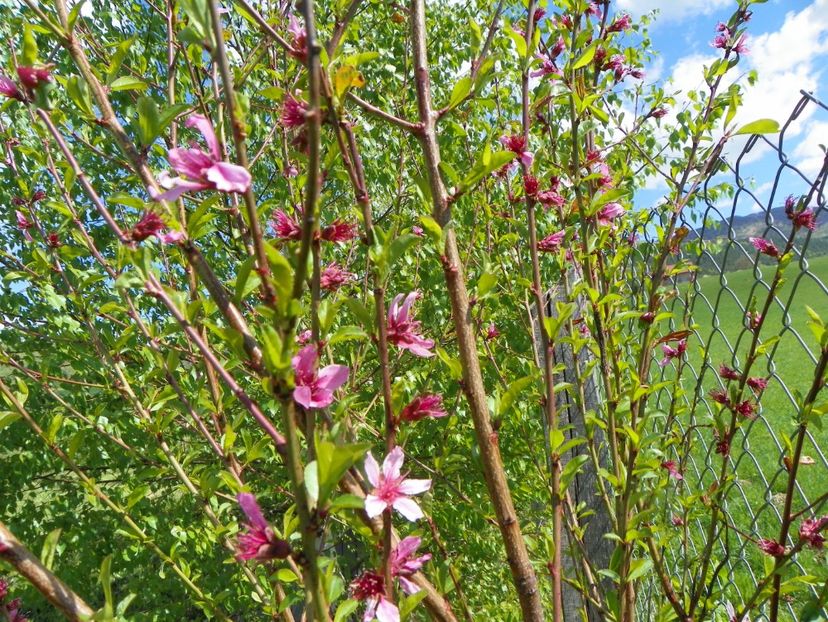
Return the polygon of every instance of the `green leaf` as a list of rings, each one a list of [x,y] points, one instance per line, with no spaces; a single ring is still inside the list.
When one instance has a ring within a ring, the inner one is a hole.
[[[447,110],[451,110],[461,103],[468,96],[472,89],[473,83],[470,77],[467,76],[460,79],[453,87],[449,101],[446,107]]]
[[[41,551],[40,558],[42,563],[47,569],[52,570],[55,555],[59,538],[61,534],[62,530],[59,528],[50,532],[45,539]]]
[[[336,444],[327,440],[317,438],[316,443],[316,453],[317,457],[319,485],[318,489],[319,495],[319,505],[322,506],[330,496],[338,484],[344,473],[361,459],[370,447],[370,443]]]
[[[504,32],[512,39],[515,44],[518,54],[522,58],[526,58],[527,54],[527,47],[525,37],[516,31],[508,24],[503,27]]]
[[[78,0],[72,8],[69,14],[68,19],[68,26],[70,33],[74,28],[75,24],[80,14],[82,8],[86,0]]]
[[[305,466],[304,475],[304,480],[309,502],[311,506],[316,506],[319,498],[319,475],[317,465],[317,461],[312,461]]]
[[[346,341],[359,340],[366,339],[368,336],[366,332],[361,328],[357,326],[343,326],[338,329],[334,335],[329,338],[328,343],[331,345]]]
[[[586,66],[593,61],[600,40],[596,40],[587,47],[573,64],[572,69],[576,70]]]
[[[780,132],[780,127],[777,121],[770,119],[761,119],[747,124],[738,129],[733,135],[756,134],[774,134]]]
[[[561,479],[560,483],[561,487],[561,493],[563,494],[572,480],[578,472],[583,464],[590,458],[584,454],[580,454],[569,461],[564,468],[561,475]]]
[[[35,65],[38,61],[38,48],[36,39],[31,25],[27,23],[24,24],[23,39],[23,43],[20,61],[20,65],[25,66],[30,66]]]
[[[342,602],[339,606],[334,617],[334,622],[345,622],[352,613],[356,611],[359,606],[359,601],[353,599],[349,599]]]
[[[105,600],[104,615],[112,618],[114,605],[112,591],[112,580],[111,573],[112,555],[109,556],[105,557],[100,568],[99,581],[101,584],[104,592]]]
[[[136,106],[138,114],[138,121],[139,136],[141,143],[145,146],[151,145],[160,133],[161,129],[160,113],[155,100],[149,97],[143,96],[138,99]]]
[[[95,115],[91,98],[86,82],[80,76],[70,76],[66,82],[66,91],[72,101],[81,111],[87,118],[94,118]]]
[[[144,81],[132,76],[123,76],[113,81],[110,85],[110,90],[114,92],[130,90],[145,90],[149,87]]]

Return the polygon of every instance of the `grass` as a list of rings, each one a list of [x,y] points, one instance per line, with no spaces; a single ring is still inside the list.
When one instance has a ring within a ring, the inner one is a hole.
[[[828,284],[828,255],[809,260],[806,271],[799,263],[788,266],[776,297],[782,302],[772,306],[761,332],[763,342],[778,334],[780,338],[774,349],[755,363],[749,375],[769,377],[769,384],[761,398],[760,417],[743,428],[744,435],[737,435],[731,455],[736,464],[735,472],[738,488],[727,507],[735,526],[754,537],[777,538],[780,524],[777,512],[781,512],[787,480],[782,461],[784,435],[794,435],[796,408],[794,395],[808,392],[814,377],[814,364],[809,353],[818,352],[816,339],[808,327],[807,305],[817,311],[828,322],[828,295],[820,282]],[[761,265],[756,268],[698,277],[692,315],[698,334],[688,341],[687,361],[698,374],[703,368],[702,393],[718,387],[717,369],[722,362],[741,371],[752,335],[746,330],[743,307],[749,307],[753,298],[760,310],[764,303],[775,266]],[[801,466],[797,480],[801,489],[792,508],[797,511],[826,491],[826,469],[818,447],[828,452],[828,429],[811,431],[813,437],[806,439],[803,455],[813,459],[815,464]],[[730,544],[741,547],[741,560],[734,569],[733,580],[743,597],[752,593],[756,579],[764,574],[763,565],[768,559],[760,554],[753,543],[735,538]],[[704,448],[711,443],[711,428],[703,427],[696,430],[698,442],[692,458],[703,485],[708,487],[716,478],[720,462],[717,455],[712,461]],[[696,408],[695,422],[703,425],[710,421],[707,408],[702,404]],[[815,561],[809,552],[799,556],[805,568],[811,570]],[[805,594],[794,595],[793,611],[798,611]],[[684,389],[693,392],[693,374]]]

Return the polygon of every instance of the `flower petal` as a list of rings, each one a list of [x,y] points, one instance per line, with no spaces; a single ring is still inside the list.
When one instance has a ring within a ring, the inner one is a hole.
[[[298,386],[294,388],[293,397],[295,401],[306,408],[312,408],[313,398],[311,388],[307,386]]]
[[[149,192],[152,199],[157,202],[164,201],[173,201],[177,200],[184,194],[190,191],[197,191],[209,188],[208,185],[198,182],[186,180],[180,177],[167,178],[163,184],[169,188],[166,192],[158,193],[154,188],[150,187]]]
[[[421,589],[419,586],[409,579],[399,575],[398,580],[404,592],[408,595],[412,595],[418,593]]]
[[[168,151],[168,159],[173,168],[179,173],[193,180],[198,180],[203,178],[203,171],[213,165],[214,161],[210,156],[199,149],[191,148],[173,148]]]
[[[197,128],[203,136],[213,158],[216,161],[221,159],[221,155],[215,133],[212,125],[209,119],[200,114],[192,114],[185,122],[185,126],[189,128]]]
[[[386,502],[371,494],[367,494],[365,500],[365,510],[368,517],[373,518],[382,514],[387,508]]]
[[[366,454],[364,465],[366,474],[369,481],[374,487],[379,486],[380,480],[380,470],[377,462],[370,451]]]
[[[320,370],[318,376],[318,381],[317,386],[332,392],[339,388],[343,384],[347,381],[349,374],[349,367],[341,365],[328,365]]]
[[[238,493],[237,498],[239,505],[246,515],[251,526],[261,530],[268,529],[268,524],[262,513],[255,496],[249,493]]]
[[[215,162],[205,173],[206,179],[214,184],[217,190],[225,192],[245,193],[249,188],[252,180],[250,173],[243,167],[233,164],[225,162]]]
[[[384,476],[386,480],[397,480],[400,476],[401,468],[404,460],[404,456],[402,448],[396,445],[388,454],[384,460],[382,470]]]
[[[413,500],[407,497],[398,497],[393,503],[393,507],[404,517],[410,521],[414,522],[423,517],[424,515],[418,504]]]
[[[432,483],[430,479],[406,479],[399,483],[399,490],[402,494],[411,495],[420,494],[430,489]]]
[[[400,622],[400,614],[397,606],[384,598],[381,598],[376,611],[376,617],[379,622]]]

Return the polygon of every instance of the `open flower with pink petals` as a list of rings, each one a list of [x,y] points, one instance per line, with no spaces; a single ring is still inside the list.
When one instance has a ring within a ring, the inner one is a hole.
[[[780,256],[779,250],[774,243],[763,238],[754,237],[750,237],[749,242],[762,254],[776,258]]]
[[[394,509],[410,521],[415,521],[423,517],[423,512],[417,503],[409,497],[428,491],[431,486],[431,480],[425,479],[408,479],[401,473],[404,457],[402,448],[396,447],[385,457],[381,471],[377,462],[369,451],[364,462],[367,477],[374,489],[365,497],[365,511],[370,518],[380,515],[386,510]]]
[[[399,542],[396,548],[392,551],[389,559],[392,575],[397,578],[404,592],[409,595],[420,592],[420,587],[410,580],[410,577],[421,569],[423,565],[431,559],[431,554],[427,553],[420,556],[415,555],[421,543],[421,538],[413,536],[408,536]]]
[[[434,341],[423,337],[420,333],[421,323],[411,317],[411,306],[419,296],[418,292],[412,292],[407,295],[399,294],[393,299],[389,308],[387,321],[388,341],[400,348],[409,350],[412,354],[422,357],[430,357],[435,355],[430,351],[435,345]]]
[[[302,348],[297,355],[292,358],[296,386],[293,392],[294,400],[306,408],[323,408],[329,406],[333,401],[333,394],[340,386],[346,382],[349,374],[349,367],[341,365],[329,365],[317,371],[317,350],[315,345],[309,345]]]
[[[320,284],[322,288],[328,291],[335,291],[340,287],[354,278],[354,274],[345,270],[336,263],[331,263],[323,270],[320,276]]]
[[[280,118],[281,125],[286,128],[294,128],[303,126],[306,122],[307,118],[307,105],[303,102],[295,98],[292,94],[288,93],[283,100]]]
[[[24,236],[27,241],[32,241],[31,235],[28,230],[34,227],[34,223],[27,218],[19,209],[15,211],[16,216],[17,226],[23,233]]]
[[[294,15],[289,16],[288,31],[292,37],[290,54],[297,59],[303,61],[307,58],[307,33],[304,26]]]
[[[448,414],[444,409],[441,395],[435,394],[422,394],[414,398],[408,405],[404,407],[400,414],[400,420],[410,422],[415,422],[428,417],[433,418],[439,418],[444,417]]]
[[[16,69],[20,82],[27,88],[31,90],[38,88],[42,85],[53,81],[49,68],[45,67],[18,66]]]
[[[400,622],[400,613],[396,605],[386,598],[384,576],[372,570],[364,572],[351,583],[350,588],[353,599],[367,603],[362,622],[370,622],[374,620],[381,622]]]
[[[618,202],[609,202],[600,209],[596,215],[596,221],[599,226],[607,226],[612,224],[614,219],[624,214],[626,211]]]
[[[357,236],[357,225],[354,223],[349,223],[337,218],[330,224],[321,229],[320,236],[322,240],[337,243],[350,241]]]
[[[679,481],[683,480],[684,478],[675,461],[671,460],[661,462],[661,467],[668,471],[669,476]]]
[[[682,339],[677,342],[675,348],[666,343],[662,345],[662,350],[665,356],[659,363],[659,366],[663,367],[667,365],[672,359],[681,357],[686,352],[687,344],[686,339]]]
[[[246,532],[239,536],[237,541],[239,550],[237,555],[240,560],[248,560],[265,561],[275,559],[283,559],[289,556],[291,552],[290,545],[285,541],[275,536],[274,532],[265,519],[254,495],[249,493],[240,493],[237,497],[237,501],[247,517]]]
[[[808,518],[803,520],[800,526],[799,535],[801,539],[805,541],[811,548],[818,549],[824,548],[825,538],[822,533],[828,526],[828,514],[820,518]]]
[[[281,209],[277,209],[273,214],[271,221],[271,225],[276,236],[281,239],[294,240],[300,240],[302,236],[301,227],[297,220],[293,218]]]
[[[527,150],[527,142],[525,137],[520,135],[504,135],[499,138],[502,145],[507,149],[518,155],[521,161],[526,168],[530,168],[534,160],[534,156],[533,153]]]
[[[168,244],[176,243],[184,239],[184,235],[181,231],[173,230],[168,230],[168,228],[159,215],[151,211],[146,211],[133,228],[131,232],[131,239],[138,242],[145,240],[153,235],[163,243]]]
[[[211,189],[231,193],[245,193],[250,186],[252,178],[246,169],[238,165],[222,161],[217,139],[211,123],[204,115],[194,114],[189,117],[185,123],[185,127],[198,129],[203,136],[208,148],[208,153],[195,146],[188,148],[174,148],[169,150],[168,158],[172,166],[181,176],[172,178],[166,173],[159,177],[159,182],[167,191],[159,195],[153,188],[149,191],[156,201],[177,199],[186,192]]]

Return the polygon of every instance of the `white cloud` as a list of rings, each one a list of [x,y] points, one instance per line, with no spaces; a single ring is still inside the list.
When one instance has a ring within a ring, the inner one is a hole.
[[[637,15],[648,13],[655,9],[659,10],[659,22],[681,19],[690,16],[710,14],[717,10],[733,4],[732,0],[617,0],[617,8],[621,11],[625,11]]]
[[[825,160],[825,153],[821,146],[828,146],[828,121],[811,121],[805,128],[802,139],[793,151],[791,158],[792,164],[798,168],[801,172],[813,179],[821,169]]]
[[[828,0],[814,0],[811,5],[798,12],[788,12],[779,31],[760,34],[747,40],[751,53],[743,57],[734,79],[743,78],[746,70],[756,69],[760,78],[755,85],[743,84],[743,102],[735,120],[736,126],[762,118],[771,118],[783,125],[801,97],[800,90],[815,91],[819,84],[820,73],[825,65],[828,52]],[[679,59],[672,69],[671,85],[679,92],[676,108],[681,109],[688,101],[686,95],[688,91],[704,87],[703,68],[720,56],[713,54],[709,55],[693,54]],[[786,137],[791,138],[801,133],[813,111],[812,106],[786,130]],[[745,164],[759,160],[771,150],[769,146],[759,143],[743,160]],[[736,156],[746,142],[746,138],[738,138],[730,143],[725,156]]]

